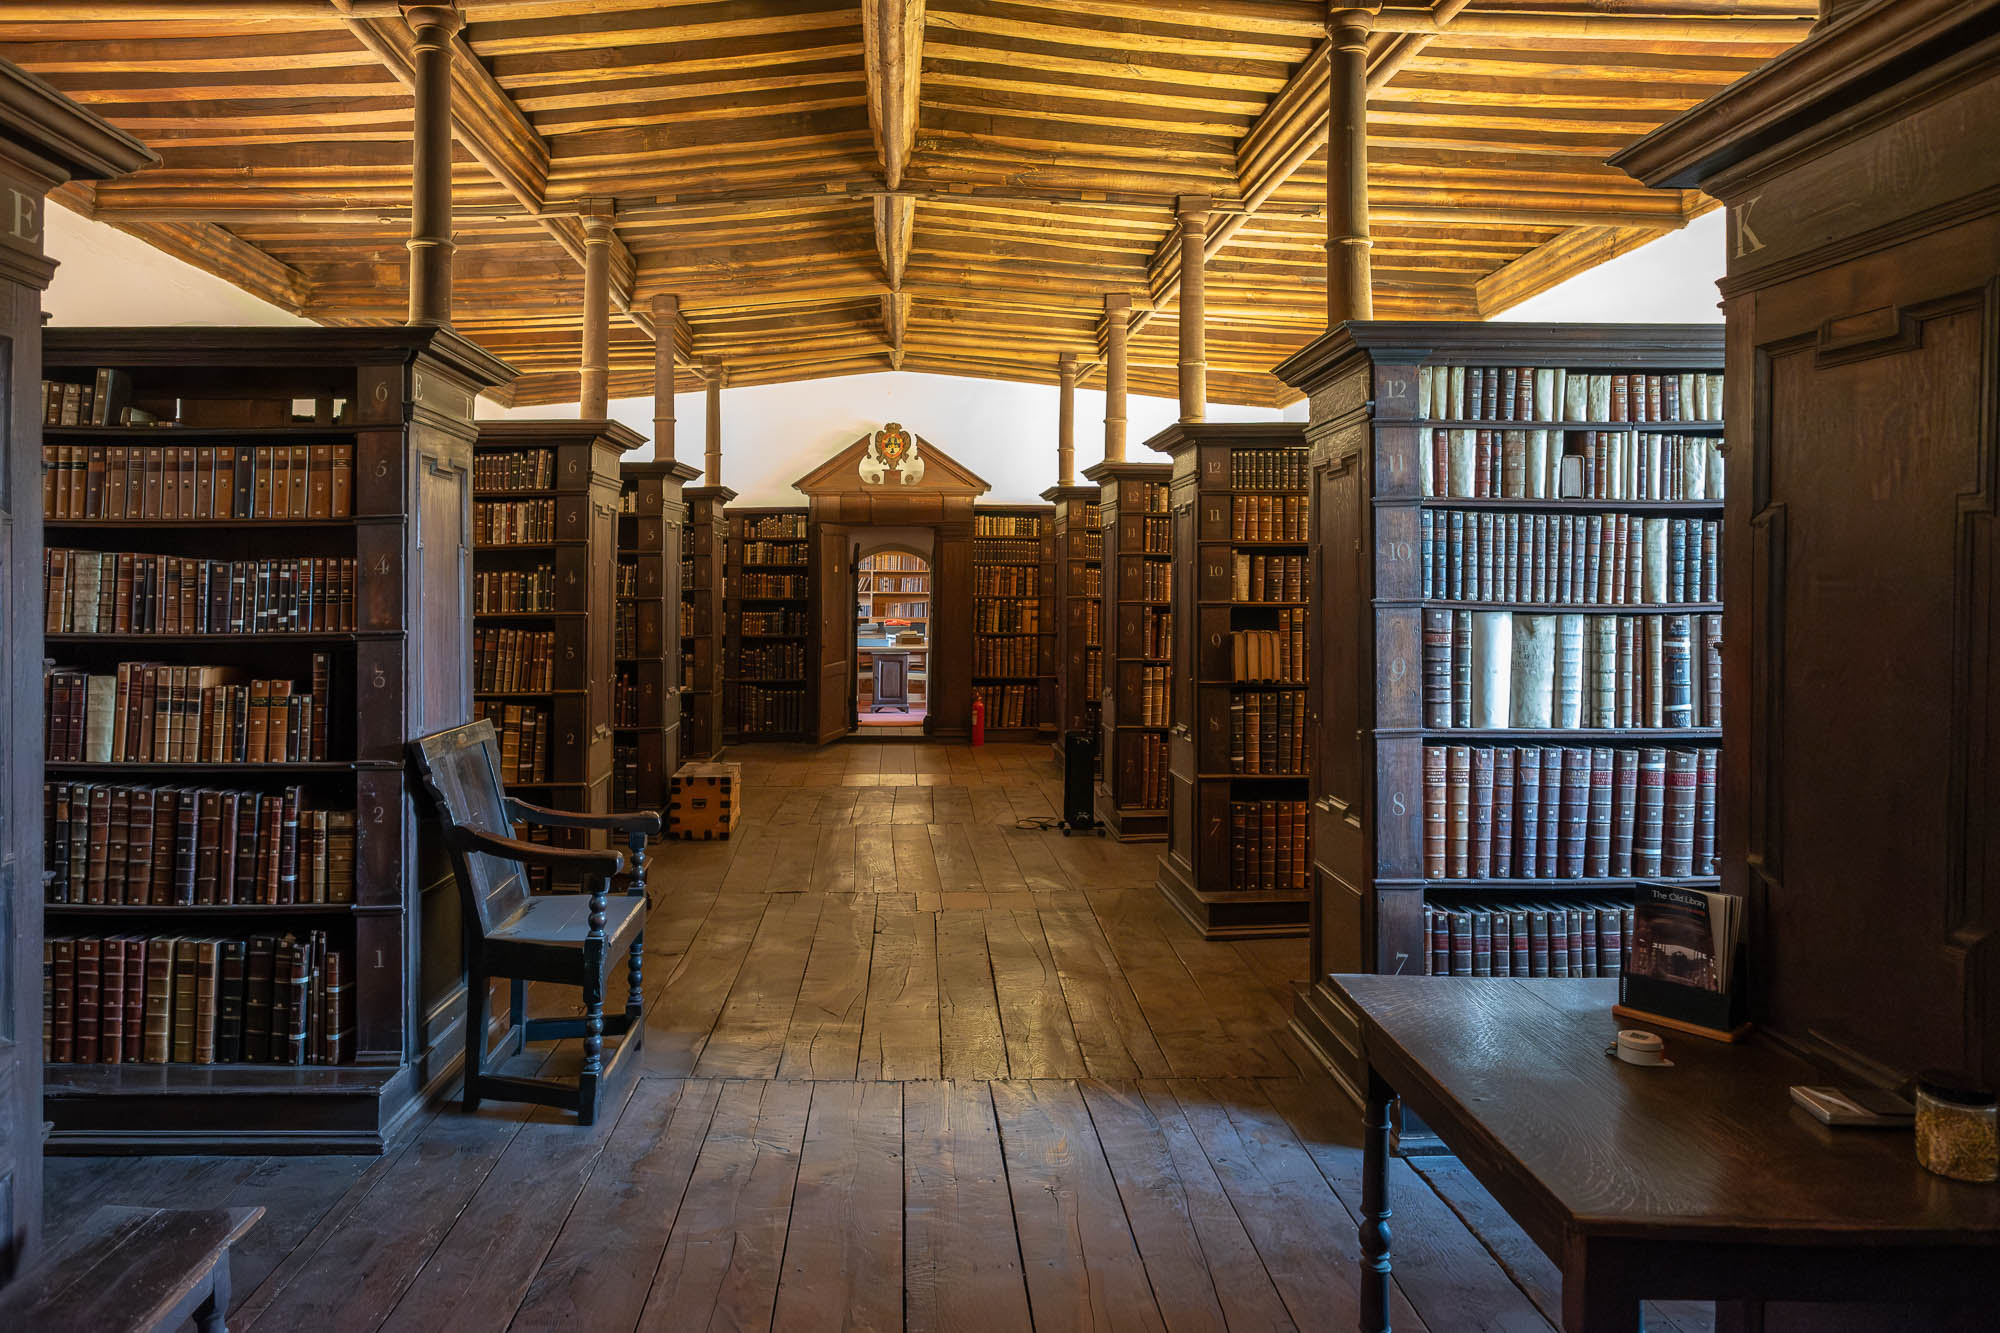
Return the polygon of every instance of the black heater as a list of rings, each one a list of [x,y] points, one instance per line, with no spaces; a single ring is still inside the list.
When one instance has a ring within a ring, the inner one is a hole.
[[[1102,835],[1103,830],[1094,817],[1094,790],[1098,751],[1098,731],[1093,728],[1067,731],[1064,737],[1064,771],[1062,831],[1065,835],[1095,829]]]

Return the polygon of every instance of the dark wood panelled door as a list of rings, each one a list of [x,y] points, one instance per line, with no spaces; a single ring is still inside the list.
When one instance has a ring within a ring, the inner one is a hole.
[[[853,729],[855,705],[855,614],[857,590],[851,528],[844,524],[818,523],[813,526],[813,590],[819,601],[816,616],[818,669],[817,694],[818,742],[823,744],[843,738]]]

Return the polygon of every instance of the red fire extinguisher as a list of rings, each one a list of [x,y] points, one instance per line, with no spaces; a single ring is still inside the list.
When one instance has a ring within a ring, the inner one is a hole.
[[[975,699],[972,705],[972,733],[971,742],[973,746],[983,746],[985,739],[985,711],[983,700]]]

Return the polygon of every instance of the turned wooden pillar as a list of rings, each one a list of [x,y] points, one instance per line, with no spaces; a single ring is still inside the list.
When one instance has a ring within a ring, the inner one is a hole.
[[[1123,462],[1126,454],[1127,349],[1129,334],[1129,310],[1131,302],[1127,294],[1105,296],[1106,347],[1105,360],[1105,462]]]
[[[1205,338],[1205,253],[1209,200],[1204,196],[1181,196],[1177,206],[1179,232],[1180,278],[1179,325],[1178,333],[1180,421],[1197,423],[1205,419],[1206,383]]]
[[[652,297],[651,308],[655,331],[654,400],[654,459],[659,462],[672,462],[675,457],[675,433],[676,343],[679,321],[678,296],[661,294]]]
[[[1329,136],[1327,162],[1327,288],[1329,323],[1372,319],[1372,270],[1367,178],[1366,120],[1367,112],[1367,41],[1375,18],[1368,9],[1334,8],[1329,15],[1327,28],[1330,38]]]
[[[583,217],[585,294],[583,317],[580,407],[580,418],[587,420],[602,420],[608,418],[608,353],[610,310],[610,269],[613,228],[608,206],[592,205]]]
[[[451,321],[452,284],[452,109],[451,41],[463,18],[452,4],[409,5],[405,16],[415,36],[414,65],[413,197],[409,247],[409,325],[449,326]]]
[[[1070,486],[1075,484],[1074,454],[1074,411],[1078,366],[1074,353],[1063,353],[1059,363],[1060,388],[1059,407],[1058,467],[1058,485]]]
[[[725,384],[727,372],[717,357],[707,357],[703,361],[706,378],[706,426],[705,483],[712,486],[722,485],[722,456],[721,391]]]

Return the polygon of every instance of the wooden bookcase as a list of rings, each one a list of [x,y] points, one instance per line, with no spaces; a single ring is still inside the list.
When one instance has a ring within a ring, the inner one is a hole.
[[[583,813],[609,812],[613,762],[612,733],[621,455],[645,441],[628,427],[609,421],[524,420],[482,423],[475,448],[474,565],[474,716],[491,716],[501,735],[503,774],[509,791],[532,803]],[[480,592],[507,579],[535,589],[526,609],[481,610]],[[533,836],[561,845],[602,843],[601,832],[536,828]]]
[[[456,1067],[463,1014],[456,897],[437,879],[404,765],[409,740],[469,718],[470,581],[460,553],[470,542],[474,395],[513,377],[505,365],[447,330],[398,329],[52,329],[44,337],[45,377],[108,389],[161,424],[46,426],[47,462],[84,465],[84,509],[49,503],[48,548],[217,561],[264,561],[298,581],[352,560],[352,599],[325,579],[326,607],[350,601],[349,612],[309,629],[268,622],[262,631],[193,630],[194,600],[184,596],[172,633],[119,632],[117,617],[79,632],[74,588],[66,597],[69,630],[47,636],[54,666],[112,675],[120,662],[219,667],[243,679],[279,679],[316,694],[325,758],[259,763],[165,760],[51,763],[49,812],[59,784],[210,789],[272,796],[294,788],[301,808],[355,817],[352,901],[300,901],[305,888],[204,903],[174,882],[141,903],[97,901],[85,869],[83,901],[48,902],[43,912],[50,937],[131,935],[239,939],[321,931],[346,970],[348,995],[326,1005],[335,1025],[352,1025],[344,1063],[52,1063],[45,1067],[54,1150],[192,1152],[379,1151],[404,1115]],[[255,508],[219,520],[223,457]],[[305,474],[278,510],[279,449]],[[113,502],[147,471],[160,480],[110,517]],[[167,509],[168,454],[179,479],[173,509]],[[253,476],[234,471],[248,449]],[[228,987],[218,982],[218,1027]]]
[[[1120,840],[1161,840],[1168,832],[1167,779],[1168,708],[1164,692],[1171,662],[1169,637],[1172,621],[1172,533],[1168,501],[1172,464],[1128,461],[1096,464],[1085,473],[1101,490],[1103,625],[1109,638],[1099,727],[1101,775],[1097,790],[1097,818]],[[1153,706],[1146,706],[1149,680],[1153,689]]]
[[[1092,485],[1054,486],[1041,496],[1053,503],[1054,569],[1057,582],[1056,657],[1056,732],[1051,745],[1059,763],[1063,758],[1063,737],[1068,731],[1094,729],[1103,691],[1104,659],[1103,543],[1100,487]]]
[[[621,467],[614,659],[616,674],[612,698],[613,774],[612,805],[615,810],[658,810],[664,808],[670,776],[678,766],[681,727],[682,641],[682,550],[688,514],[681,488],[699,471],[680,462],[624,462]]]
[[[1697,875],[1652,874],[1642,814],[1655,806],[1637,783],[1650,755],[1714,753],[1719,726],[1657,726],[1646,696],[1670,683],[1622,643],[1649,643],[1643,624],[1721,617],[1716,600],[1669,600],[1637,539],[1620,560],[1615,533],[1659,521],[1718,532],[1723,502],[1708,495],[1722,429],[1718,418],[1634,421],[1630,394],[1612,395],[1613,377],[1654,376],[1663,389],[1655,418],[1692,414],[1718,388],[1724,353],[1720,327],[1373,322],[1344,324],[1279,367],[1280,376],[1310,394],[1315,576],[1311,676],[1319,729],[1311,780],[1313,900],[1309,977],[1295,1025],[1345,1079],[1357,1079],[1353,1025],[1324,983],[1331,972],[1430,972],[1436,914],[1443,912],[1448,961],[1460,917],[1470,928],[1500,904],[1593,912],[1626,904],[1635,878],[1714,886],[1712,838]],[[1693,721],[1710,722],[1703,695],[1720,693],[1712,646],[1693,633],[1685,658]],[[1458,377],[1495,388],[1476,414],[1455,388]],[[1481,822],[1482,769],[1495,788],[1491,824]],[[1564,662],[1575,662],[1576,704],[1558,689]],[[1648,437],[1666,440],[1656,455],[1682,464],[1651,471]],[[1600,711],[1599,663],[1611,674],[1610,713]],[[1532,376],[1526,403],[1513,367],[1561,372]],[[1506,767],[1523,774],[1537,770],[1505,800]],[[1612,782],[1600,793],[1589,776],[1608,763]],[[1634,829],[1631,853],[1620,855],[1617,828]]]
[[[681,558],[680,636],[681,640],[680,693],[681,726],[680,761],[714,759],[723,749],[725,691],[722,678],[727,605],[725,599],[726,505],[737,493],[725,487],[702,486],[683,489],[687,512]]]
[[[808,514],[804,508],[731,508],[728,512],[728,638],[724,661],[728,696],[727,735],[730,740],[800,740],[813,738],[814,710],[808,685],[810,627]]]
[[[1184,554],[1175,564],[1169,769],[1170,833],[1156,879],[1161,892],[1207,939],[1302,936],[1307,924],[1308,605],[1304,586],[1308,545],[1307,454],[1302,423],[1180,423],[1148,441],[1151,448],[1170,455],[1173,549]]]
[[[972,664],[973,700],[984,702],[986,737],[999,741],[1025,741],[1056,731],[1056,608],[1053,512],[1044,506],[978,506],[974,514],[972,561],[973,605]]]

